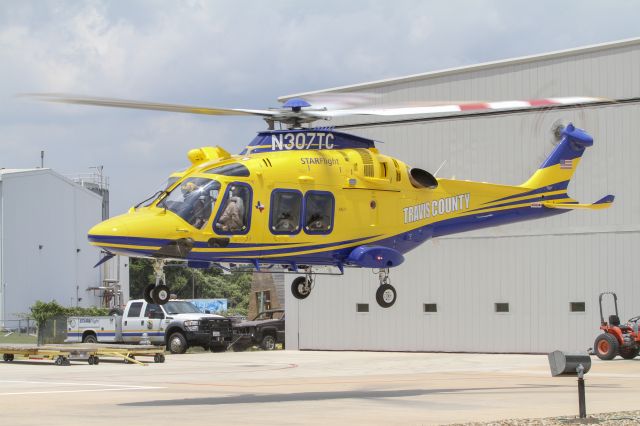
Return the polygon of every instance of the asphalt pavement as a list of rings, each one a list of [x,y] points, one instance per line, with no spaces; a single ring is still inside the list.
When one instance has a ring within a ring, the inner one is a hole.
[[[267,351],[167,355],[165,363],[145,366],[105,360],[94,366],[75,360],[68,366],[56,366],[48,361],[28,361],[0,362],[0,416],[3,425],[104,425],[249,424],[306,425],[445,424],[520,418],[537,418],[578,414],[577,379],[564,377],[551,378],[546,355],[520,355],[288,351]],[[586,404],[588,413],[622,411],[634,408],[640,391],[640,359],[603,362],[594,357],[591,371],[586,377]]]

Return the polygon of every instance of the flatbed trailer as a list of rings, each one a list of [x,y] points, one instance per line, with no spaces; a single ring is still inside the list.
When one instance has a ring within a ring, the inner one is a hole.
[[[101,358],[121,358],[126,363],[134,363],[144,366],[148,365],[136,359],[136,357],[153,357],[155,363],[161,363],[165,361],[164,346],[145,345],[101,344],[55,344],[38,346],[34,344],[5,344],[0,346],[0,351],[3,355],[3,361],[12,362],[18,357],[25,359],[46,359],[54,361],[55,365],[70,365],[71,360],[87,361],[91,365],[98,365]]]

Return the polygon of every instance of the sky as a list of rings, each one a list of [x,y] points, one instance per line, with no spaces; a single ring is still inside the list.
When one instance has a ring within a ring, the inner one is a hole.
[[[260,118],[196,116],[173,113],[39,103],[14,96],[21,93],[62,93],[230,108],[264,108],[278,105],[278,96],[602,43],[639,36],[640,0],[629,0],[518,0],[378,1],[352,0],[294,1],[134,0],[120,1],[84,0],[1,0],[0,5],[0,168],[29,168],[39,166],[41,149],[45,151],[44,165],[66,175],[87,174],[100,164],[110,181],[111,215],[119,214],[156,191],[170,173],[188,167],[187,150],[198,147],[219,145],[236,154],[266,125]]]

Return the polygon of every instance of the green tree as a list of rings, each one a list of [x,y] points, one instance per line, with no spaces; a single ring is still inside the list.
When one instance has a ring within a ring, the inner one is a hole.
[[[167,283],[171,290],[177,297],[186,299],[195,298],[224,298],[228,300],[229,313],[238,313],[247,315],[252,277],[252,271],[234,273],[225,275],[219,268],[201,269],[187,268],[183,262],[167,262],[164,270]],[[153,259],[138,259],[132,258],[130,262],[130,298],[142,298],[144,289],[148,285],[155,282],[155,277],[153,271]]]

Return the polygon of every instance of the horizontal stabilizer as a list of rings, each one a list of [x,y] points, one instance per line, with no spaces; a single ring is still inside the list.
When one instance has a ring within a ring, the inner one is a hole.
[[[99,262],[94,265],[94,268],[98,267],[112,258],[116,256],[115,254],[110,252],[106,252],[104,256],[101,258]]]
[[[548,208],[563,209],[590,209],[594,210],[603,209],[609,208],[612,204],[615,197],[612,195],[608,195],[592,204],[568,203],[549,201],[542,202],[543,206]]]

